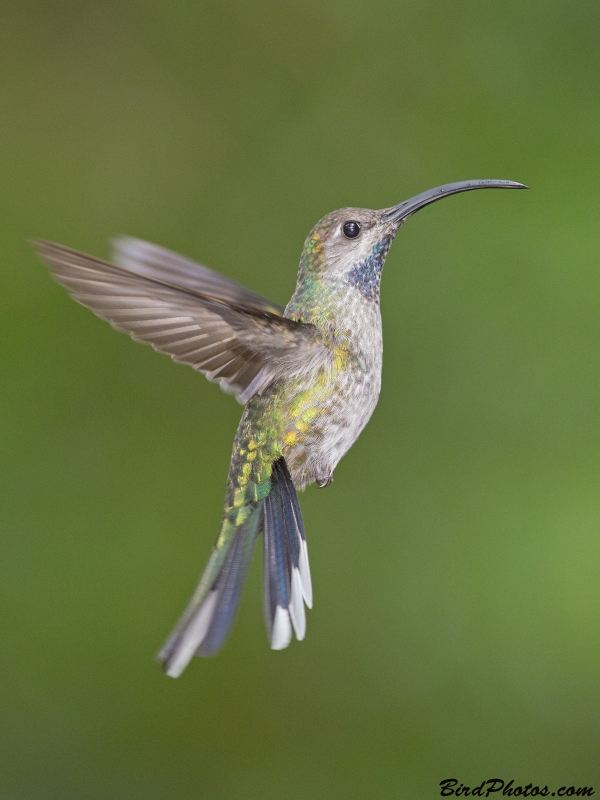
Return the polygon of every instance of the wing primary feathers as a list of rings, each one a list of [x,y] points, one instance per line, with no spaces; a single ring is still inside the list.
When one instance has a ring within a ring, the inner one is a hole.
[[[315,326],[285,318],[282,308],[205,267],[162,248],[139,240],[124,238],[116,242],[117,265],[49,242],[39,241],[33,243],[58,282],[69,290],[76,301],[88,307],[115,328],[129,333],[134,340],[147,343],[179,363],[186,363],[220,384],[225,391],[235,393],[239,401],[244,403],[278,377],[303,373],[307,378],[332,363],[333,351],[324,344]]]
[[[157,245],[130,236],[122,236],[113,240],[114,259],[119,266],[133,273],[155,280],[175,281],[180,288],[210,296],[219,301],[255,309],[259,308],[265,312],[281,316],[284,310],[282,306],[271,302],[234,281],[196,262]]]

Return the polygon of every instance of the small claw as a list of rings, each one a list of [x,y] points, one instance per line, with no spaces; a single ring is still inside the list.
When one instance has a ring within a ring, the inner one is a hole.
[[[333,480],[333,474],[331,473],[327,475],[316,479],[316,482],[319,488],[324,488],[331,484]]]

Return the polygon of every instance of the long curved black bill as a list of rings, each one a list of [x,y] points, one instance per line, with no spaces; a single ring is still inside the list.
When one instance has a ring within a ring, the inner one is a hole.
[[[423,192],[399,204],[384,211],[382,217],[383,222],[394,222],[398,225],[422,208],[434,202],[457,193],[479,189],[488,189],[492,188],[503,189],[526,189],[530,187],[521,183],[505,180],[475,180],[450,183]]]

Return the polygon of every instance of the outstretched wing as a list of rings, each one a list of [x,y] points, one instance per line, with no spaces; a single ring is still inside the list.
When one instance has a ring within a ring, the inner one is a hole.
[[[223,275],[196,262],[157,245],[133,237],[123,236],[113,240],[113,257],[116,264],[129,272],[202,296],[237,308],[279,316],[283,316],[284,308],[278,304],[273,303]]]
[[[116,328],[129,333],[133,339],[151,344],[156,350],[170,355],[173,360],[192,366],[244,403],[278,377],[303,372],[308,374],[331,361],[332,352],[322,341],[315,326],[283,318],[280,307],[209,269],[161,248],[138,240],[125,238],[116,242],[119,266],[47,241],[35,241],[34,245],[58,282],[67,288],[75,300],[88,307]]]

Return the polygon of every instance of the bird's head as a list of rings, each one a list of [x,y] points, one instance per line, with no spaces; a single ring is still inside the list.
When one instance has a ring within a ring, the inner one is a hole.
[[[407,219],[423,207],[450,195],[470,190],[488,188],[529,188],[523,184],[504,180],[478,180],[447,184],[424,192],[389,208],[378,210],[348,207],[331,212],[320,220],[307,237],[300,265],[300,274],[328,281],[353,284],[367,299],[378,299],[381,271],[390,246],[397,232]]]

